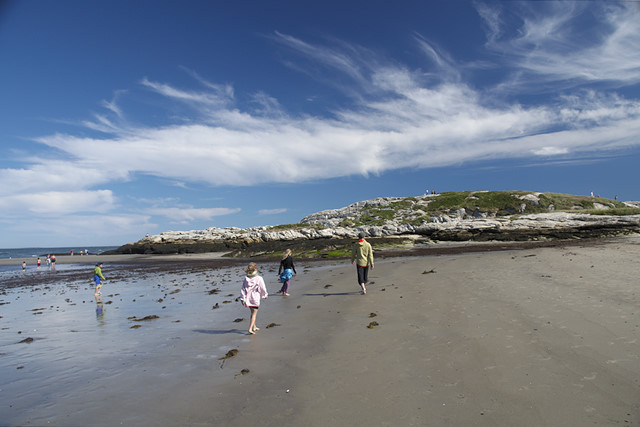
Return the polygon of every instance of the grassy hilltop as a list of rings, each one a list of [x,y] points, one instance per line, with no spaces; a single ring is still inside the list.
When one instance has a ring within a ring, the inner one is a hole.
[[[464,217],[493,217],[510,216],[558,211],[577,212],[596,215],[627,215],[640,214],[640,208],[631,207],[622,202],[602,198],[554,193],[538,193],[523,191],[461,191],[459,192],[447,192],[431,196],[426,196],[399,198],[386,204],[373,204],[352,210],[349,215],[340,221],[337,226],[353,228],[363,226],[382,226],[391,221],[417,226],[433,221],[442,215],[448,215],[464,210]],[[323,227],[317,223],[297,223],[270,227],[275,230],[302,228],[312,225]]]

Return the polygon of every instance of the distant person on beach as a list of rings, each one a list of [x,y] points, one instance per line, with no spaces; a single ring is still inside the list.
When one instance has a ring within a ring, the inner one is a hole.
[[[290,295],[288,292],[291,278],[297,273],[295,269],[292,257],[292,253],[291,249],[286,249],[281,260],[278,273],[282,286],[278,293],[282,293],[286,296]]]
[[[246,276],[244,279],[241,291],[241,300],[242,304],[249,308],[251,313],[249,331],[248,329],[249,334],[256,334],[254,333],[260,329],[256,326],[256,320],[261,298],[267,298],[268,294],[265,283],[262,277],[258,275],[257,265],[253,262],[251,262],[246,269]]]
[[[23,261],[22,266],[22,271],[25,272],[26,272],[26,261]]]
[[[50,268],[51,260],[50,254],[48,254],[46,258],[46,263],[48,268]]]
[[[39,256],[37,259],[37,270],[40,270],[41,264],[41,260]]]
[[[101,288],[103,284],[103,280],[104,282],[106,280],[102,273],[101,268],[103,264],[101,263],[97,263],[95,268],[94,269],[94,281],[96,285],[94,296],[101,295]]]
[[[55,255],[51,255],[51,267],[54,271],[55,270],[56,258],[56,256]]]
[[[353,245],[351,258],[352,264],[356,264],[358,281],[361,288],[361,293],[366,295],[366,284],[368,280],[368,272],[369,266],[374,269],[373,251],[371,246],[365,239],[364,233],[360,232],[358,236],[359,240]]]

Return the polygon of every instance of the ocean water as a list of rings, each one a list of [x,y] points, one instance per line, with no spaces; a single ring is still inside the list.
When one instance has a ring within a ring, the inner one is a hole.
[[[26,258],[24,259],[41,257],[44,265],[44,260],[47,254],[66,255],[70,254],[72,249],[76,255],[81,251],[88,250],[90,254],[100,254],[109,250],[117,249],[117,246],[88,246],[86,247],[47,247],[25,248],[10,248],[4,249],[0,248],[0,259],[5,259]]]
[[[247,341],[248,310],[234,299],[239,296],[243,271],[242,267],[192,271],[183,269],[173,272],[152,273],[130,270],[119,279],[106,282],[102,298],[96,298],[89,280],[62,281],[44,286],[8,289],[0,298],[3,330],[0,336],[0,395],[4,396],[0,409],[0,425],[180,425],[184,420],[162,420],[156,403],[171,400],[176,396],[156,396],[156,392],[187,389],[206,375],[208,386],[215,390],[217,385],[232,380],[239,370],[222,369],[220,359],[228,351]],[[158,319],[147,321],[134,321],[150,315],[155,315]],[[221,293],[209,294],[211,288],[219,288]],[[33,339],[33,344],[20,342],[28,337]],[[61,264],[57,268],[66,268],[74,264]],[[241,324],[233,321],[238,318],[245,318]],[[211,310],[218,303],[219,309]]]
[[[56,273],[51,271],[46,263],[46,254],[68,255],[73,248],[74,256],[81,251],[87,249],[92,255],[118,248],[115,246],[89,246],[80,248],[62,247],[20,248],[0,249],[0,259],[9,259],[16,260],[9,265],[0,265],[0,285],[4,280],[13,279],[20,276],[29,275],[44,275]],[[63,264],[57,263],[56,268],[57,271],[64,271],[78,269],[82,268],[87,269],[86,264]],[[38,270],[35,266],[35,261],[40,256],[42,267]],[[22,261],[27,261],[27,270],[23,272],[21,267]],[[82,258],[78,255],[79,262]]]

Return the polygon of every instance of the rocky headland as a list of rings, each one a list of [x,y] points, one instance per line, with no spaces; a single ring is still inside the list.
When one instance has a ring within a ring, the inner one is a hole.
[[[295,247],[298,255],[313,257],[341,256],[350,243],[361,231],[379,247],[411,247],[417,244],[447,241],[461,242],[465,241],[480,242],[495,241],[514,242],[595,238],[640,232],[640,202],[625,202],[584,196],[518,191],[468,191],[409,197],[385,197],[358,202],[342,208],[326,210],[309,215],[296,224],[242,228],[231,227],[184,231],[166,231],[120,247],[113,253],[126,254],[163,254],[217,252],[229,252],[236,255],[262,255],[281,251],[286,247]]]

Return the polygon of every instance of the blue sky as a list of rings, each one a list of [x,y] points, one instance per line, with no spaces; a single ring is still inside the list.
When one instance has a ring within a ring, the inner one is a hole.
[[[640,200],[640,48],[640,3],[604,1],[358,1],[343,2],[259,1],[21,1],[0,2],[0,247],[118,245],[164,231],[295,223],[310,213],[376,197],[420,195],[428,188],[439,192],[466,190],[523,190],[598,195],[623,200]]]

